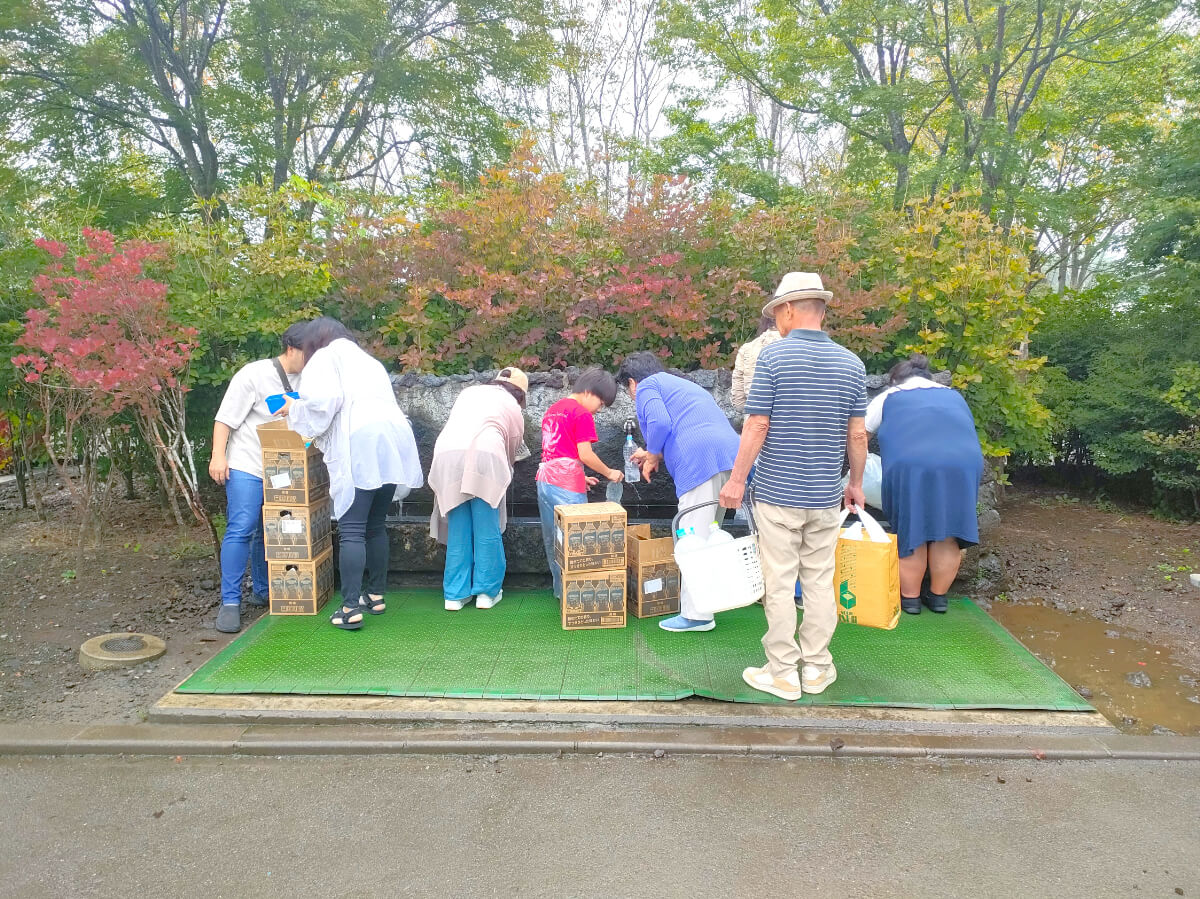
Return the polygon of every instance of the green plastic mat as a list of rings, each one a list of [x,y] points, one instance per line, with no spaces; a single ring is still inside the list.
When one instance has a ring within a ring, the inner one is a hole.
[[[264,616],[177,689],[185,693],[361,694],[430,697],[554,700],[673,700],[694,696],[737,702],[782,702],[744,685],[742,668],[765,663],[760,641],[765,629],[764,611],[758,605],[719,614],[715,630],[704,633],[668,633],[658,628],[658,619],[630,619],[626,629],[562,631],[556,602],[548,591],[506,591],[503,601],[492,610],[444,611],[439,590],[413,589],[387,595],[387,613],[368,617],[362,630],[346,632],[329,625],[327,614],[298,617]],[[1090,710],[1078,694],[969,600],[954,600],[946,615],[905,616],[896,630],[884,631],[842,624],[831,643],[839,678],[824,693],[799,700],[816,705],[890,706],[934,709],[967,708]]]

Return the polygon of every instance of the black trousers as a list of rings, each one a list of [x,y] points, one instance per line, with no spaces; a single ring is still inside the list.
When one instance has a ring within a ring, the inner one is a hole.
[[[364,578],[367,593],[377,595],[385,593],[387,580],[389,549],[385,518],[396,489],[395,484],[386,484],[374,490],[355,489],[355,498],[349,509],[338,521],[340,548],[339,566],[343,601],[346,605],[356,605],[363,592]]]

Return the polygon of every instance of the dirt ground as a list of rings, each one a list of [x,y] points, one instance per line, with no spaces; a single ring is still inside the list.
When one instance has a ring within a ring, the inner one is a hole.
[[[10,585],[0,603],[0,721],[132,722],[144,718],[149,707],[232,639],[214,629],[220,582],[203,530],[171,525],[153,501],[119,501],[100,545],[79,562],[67,495],[51,488],[47,497],[48,521],[39,521],[32,510],[20,510],[13,483],[0,485],[0,576]],[[1006,575],[993,596],[977,596],[1004,625],[1126,731],[1200,734],[1200,590],[1188,584],[1190,569],[1200,570],[1200,527],[1156,520],[1146,513],[1099,506],[1059,492],[1011,488],[1001,509],[1002,523],[989,537],[987,550],[1002,559]],[[91,636],[119,631],[147,632],[165,639],[169,651],[160,659],[131,670],[88,673],[77,664],[79,645]],[[243,606],[244,624],[262,612]]]
[[[51,483],[45,498],[47,521],[39,521],[32,510],[20,510],[14,484],[0,485],[0,577],[8,586],[0,605],[0,721],[133,722],[145,718],[146,709],[232,639],[214,629],[219,593],[219,577],[205,531],[199,528],[178,529],[152,501],[119,501],[104,530],[101,546],[78,554],[68,494]],[[151,633],[166,640],[167,654],[133,669],[88,673],[77,664],[80,645],[91,636],[122,631]],[[244,625],[262,612],[243,606]]]

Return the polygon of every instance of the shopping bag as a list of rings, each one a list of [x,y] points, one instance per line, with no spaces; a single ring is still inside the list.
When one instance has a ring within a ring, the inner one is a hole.
[[[877,509],[882,509],[882,464],[881,457],[874,453],[869,453],[864,464],[863,485],[864,496],[867,504]],[[849,482],[850,476],[848,471],[842,477],[840,481],[840,489],[844,491]]]
[[[864,466],[863,487],[865,499],[867,504],[877,509],[882,509],[882,466],[881,457],[874,453],[869,453]]]
[[[901,614],[897,536],[885,532],[875,519],[862,509],[858,513],[859,522],[849,527],[842,526],[836,548],[835,588],[839,621],[888,630],[896,628]],[[843,526],[849,513],[848,509],[842,516]]]

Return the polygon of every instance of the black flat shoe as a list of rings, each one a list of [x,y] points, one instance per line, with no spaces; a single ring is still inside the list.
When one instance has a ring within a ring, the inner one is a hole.
[[[901,596],[901,605],[903,612],[914,615],[922,613],[922,600],[920,597],[912,598]]]
[[[926,592],[922,592],[921,601],[932,613],[943,614],[947,612],[948,606],[948,601],[945,595],[937,595]]]

